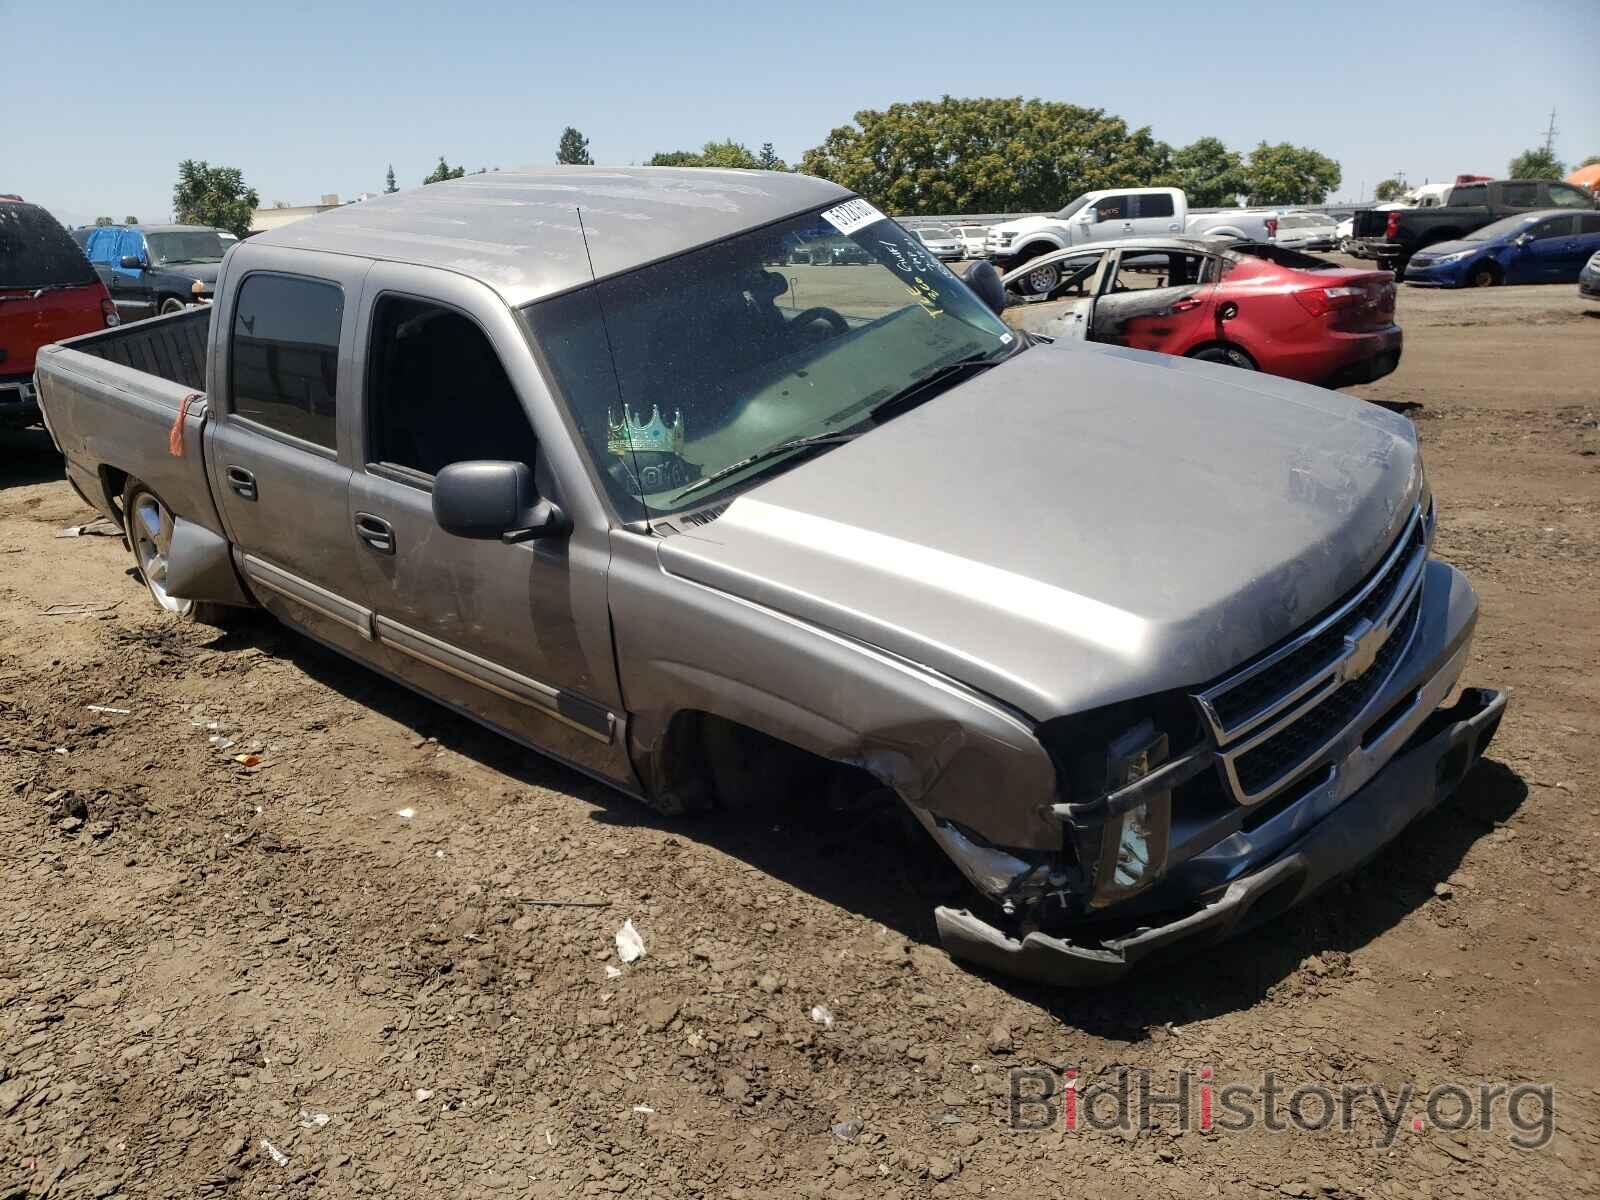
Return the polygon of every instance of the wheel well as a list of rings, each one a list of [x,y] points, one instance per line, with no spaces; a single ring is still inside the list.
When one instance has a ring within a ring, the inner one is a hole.
[[[1014,253],[1015,262],[1020,266],[1025,262],[1045,254],[1051,253],[1061,248],[1046,240],[1036,240],[1027,243]]]
[[[1184,357],[1194,357],[1207,350],[1213,349],[1234,350],[1246,356],[1252,364],[1258,366],[1257,362],[1247,349],[1237,343],[1222,339],[1211,339],[1191,347],[1184,352]]]
[[[831,805],[848,805],[873,792],[883,790],[883,785],[863,768],[831,760],[733,720],[702,711],[684,710],[671,719],[655,756],[651,784],[659,806],[669,812],[699,811],[719,806],[741,808],[821,802]]]
[[[109,509],[122,517],[121,500],[130,477],[128,473],[114,467],[102,464],[99,468],[99,475]]]
[[[1500,263],[1491,257],[1482,260],[1474,265],[1469,275],[1474,274],[1486,268],[1497,279],[1503,279],[1504,273]]]

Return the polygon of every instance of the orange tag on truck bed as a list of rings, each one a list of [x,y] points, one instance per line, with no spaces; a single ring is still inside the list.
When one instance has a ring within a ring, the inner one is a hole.
[[[169,434],[169,453],[174,457],[184,457],[184,427],[192,402],[202,398],[203,394],[198,392],[185,395],[182,400],[175,420]]]

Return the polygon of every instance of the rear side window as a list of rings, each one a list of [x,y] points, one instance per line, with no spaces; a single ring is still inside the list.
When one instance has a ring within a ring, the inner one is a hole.
[[[1452,189],[1449,201],[1450,206],[1475,205],[1481,205],[1487,203],[1487,188],[1482,184],[1458,186]]]
[[[239,290],[234,311],[230,360],[230,380],[233,413],[268,428],[332,450],[336,448],[338,347],[343,313],[343,290],[335,284],[297,277],[258,273],[247,277]]]
[[[59,222],[47,212],[35,205],[0,201],[0,288],[19,288],[26,289],[91,284],[97,278],[82,250]]]
[[[1504,183],[1502,187],[1502,203],[1508,207],[1538,207],[1538,185],[1534,183]]]
[[[1158,218],[1174,216],[1173,197],[1164,193],[1141,194],[1138,198],[1138,218]]]

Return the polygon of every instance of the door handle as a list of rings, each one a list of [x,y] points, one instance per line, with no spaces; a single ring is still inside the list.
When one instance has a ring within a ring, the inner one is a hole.
[[[395,542],[393,528],[386,520],[371,514],[358,512],[355,516],[355,526],[358,537],[369,547],[378,553],[391,554],[395,553]]]
[[[225,470],[226,479],[231,489],[243,499],[251,501],[255,501],[258,497],[256,481],[252,472],[242,467],[229,465]]]
[[[1177,300],[1171,307],[1173,312],[1182,312],[1191,310],[1200,306],[1202,301],[1196,298],[1190,297]]]

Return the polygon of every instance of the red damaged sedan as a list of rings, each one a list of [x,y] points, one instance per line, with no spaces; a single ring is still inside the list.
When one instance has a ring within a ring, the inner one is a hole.
[[[1395,322],[1395,285],[1390,272],[1342,268],[1331,262],[1269,244],[1185,238],[1134,239],[1061,251],[1032,260],[1004,277],[1009,302],[1072,299],[1070,310],[1037,329],[1044,334],[1102,342],[1228,364],[1332,388],[1370,382],[1394,371],[1402,353],[1402,332]]]

